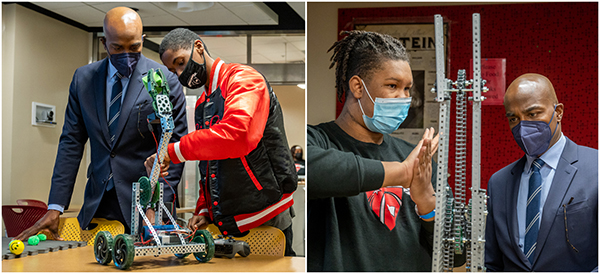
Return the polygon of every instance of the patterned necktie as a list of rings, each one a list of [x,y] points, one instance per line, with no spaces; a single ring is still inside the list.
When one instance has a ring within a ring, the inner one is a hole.
[[[121,99],[123,90],[121,80],[122,77],[118,72],[115,74],[117,78],[112,88],[111,99],[109,106],[109,116],[108,125],[111,145],[114,145],[120,113],[121,103]],[[109,176],[107,187],[106,186],[106,191],[111,190],[114,186],[114,180],[112,172]]]
[[[540,207],[541,187],[542,180],[540,170],[544,164],[543,160],[537,158],[532,164],[532,169],[533,171],[529,179],[529,184],[528,197],[526,209],[526,222],[527,226],[525,232],[525,244],[524,251],[526,256],[531,263],[533,263],[533,258],[535,253],[539,229],[540,219],[541,219],[539,207]]]
[[[111,144],[114,144],[120,113],[122,92],[122,88],[121,77],[122,77],[119,73],[115,73],[117,78],[113,85],[110,104],[109,105],[109,118],[108,122],[109,132]]]

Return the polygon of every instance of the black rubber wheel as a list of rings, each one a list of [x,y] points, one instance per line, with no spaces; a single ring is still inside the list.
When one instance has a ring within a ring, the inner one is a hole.
[[[204,263],[210,261],[214,256],[215,250],[215,246],[213,238],[211,234],[206,230],[197,230],[192,240],[192,242],[199,243],[205,243],[205,251],[207,252],[203,252],[193,253],[196,259],[199,261]]]
[[[111,249],[113,245],[113,239],[111,234],[107,231],[101,231],[96,234],[94,244],[94,254],[97,262],[102,265],[105,265],[111,262],[112,258]]]
[[[112,249],[112,255],[115,264],[119,269],[123,270],[127,269],[132,265],[134,258],[135,254],[134,250],[133,237],[127,234],[120,234],[115,237],[114,242],[114,246]]]

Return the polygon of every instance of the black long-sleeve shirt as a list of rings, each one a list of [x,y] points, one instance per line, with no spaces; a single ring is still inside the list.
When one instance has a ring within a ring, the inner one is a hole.
[[[385,135],[381,144],[365,143],[354,139],[332,121],[314,126],[308,126],[307,147],[308,183],[308,271],[431,271],[431,259],[434,223],[422,221],[415,211],[415,204],[406,191],[402,194],[400,208],[396,215],[396,226],[390,230],[372,210],[365,192],[378,189],[383,185],[384,171],[381,161],[403,161],[416,146],[400,139]],[[436,179],[434,162],[432,178],[433,183]]]

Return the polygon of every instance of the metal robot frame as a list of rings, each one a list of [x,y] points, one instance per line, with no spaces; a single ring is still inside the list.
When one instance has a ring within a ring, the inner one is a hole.
[[[443,19],[441,15],[435,14],[436,82],[432,92],[437,93],[435,100],[440,103],[439,122],[439,131],[440,135],[438,157],[436,192],[436,209],[437,215],[435,224],[432,263],[432,272],[453,271],[454,254],[462,254],[466,251],[466,270],[471,272],[484,271],[485,218],[487,213],[486,202],[486,190],[481,188],[480,176],[481,156],[481,102],[485,99],[482,95],[487,89],[481,75],[480,14],[476,13],[472,15],[473,27],[473,80],[466,80],[465,70],[459,70],[457,81],[453,81],[445,78],[444,40],[443,31]],[[456,108],[455,193],[453,199],[447,182],[448,178],[450,123],[452,93],[456,93]],[[472,115],[472,165],[471,170],[472,188],[472,198],[466,208],[465,203],[466,169],[466,138],[467,120],[466,103],[467,99],[472,101],[473,108]],[[472,96],[468,96],[467,92],[472,92]]]
[[[155,115],[150,114],[149,119],[160,118],[162,132],[157,155],[154,162],[150,178],[144,176],[132,184],[131,233],[118,235],[113,239],[108,231],[101,231],[95,236],[94,251],[97,262],[104,265],[113,260],[118,269],[128,269],[132,264],[135,256],[157,256],[165,254],[173,254],[180,259],[192,254],[199,262],[208,262],[214,257],[215,247],[212,235],[207,230],[198,230],[190,233],[189,229],[180,228],[163,201],[163,184],[158,182],[160,171],[160,166],[165,156],[174,127],[172,115],[172,107],[169,97],[170,90],[166,78],[160,69],[151,69],[143,80],[145,87],[152,98]],[[167,228],[160,226],[154,227],[144,212],[147,206],[155,209],[155,224],[162,224],[164,210],[172,225]],[[140,215],[148,228],[153,241],[149,240],[135,244],[135,239],[141,238],[139,230]],[[190,235],[184,238],[183,234]]]

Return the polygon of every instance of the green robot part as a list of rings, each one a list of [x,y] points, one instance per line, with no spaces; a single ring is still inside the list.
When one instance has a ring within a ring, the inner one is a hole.
[[[142,81],[153,101],[152,105],[155,111],[158,112],[158,108],[156,102],[156,95],[160,94],[169,95],[170,91],[169,85],[167,80],[161,69],[150,69],[147,75],[142,78]],[[171,102],[171,108],[173,107]]]

